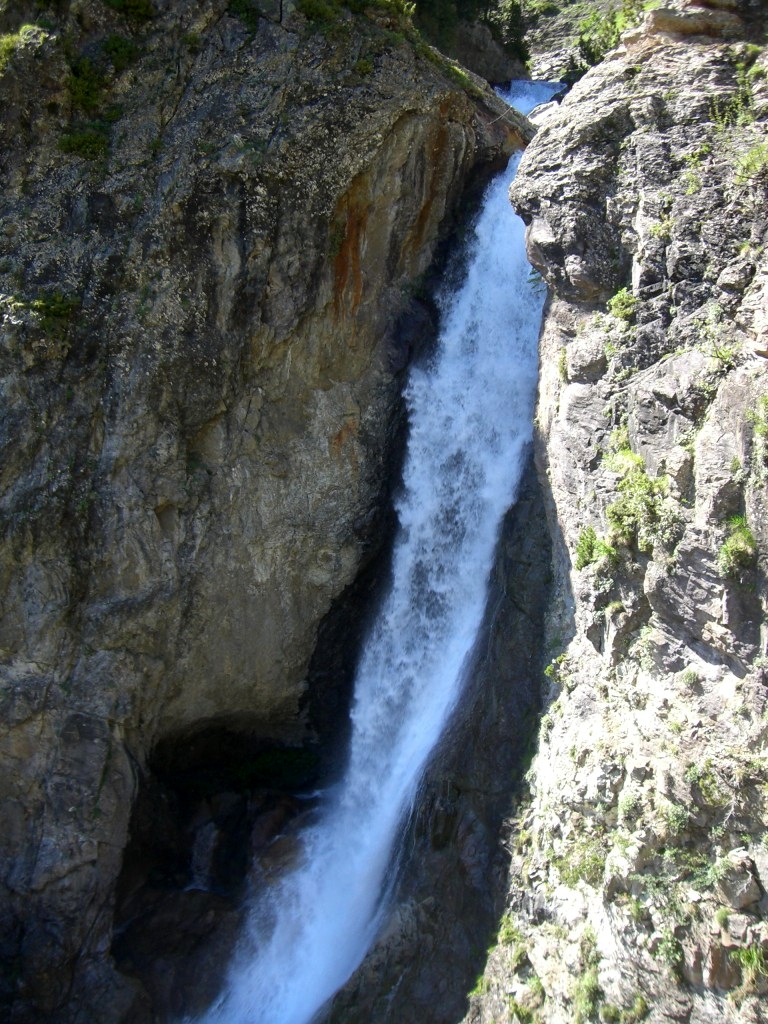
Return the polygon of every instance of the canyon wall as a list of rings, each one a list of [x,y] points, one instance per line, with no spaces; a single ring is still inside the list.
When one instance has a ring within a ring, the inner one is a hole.
[[[134,817],[134,841],[161,847],[180,826],[172,791],[149,778],[153,756],[176,781],[213,747],[273,753],[317,743],[319,728],[332,729],[333,681],[318,690],[307,683],[318,633],[330,610],[355,618],[355,594],[337,603],[378,550],[389,528],[386,505],[399,412],[400,377],[414,345],[430,330],[430,307],[420,299],[422,284],[470,186],[530,137],[531,130],[477,81],[406,37],[408,24],[386,3],[360,13],[314,5],[75,0],[50,6],[1,5],[0,236],[1,439],[0,642],[2,721],[0,1004],[7,1019],[20,1022],[147,1020],[151,1013],[145,987],[116,971],[111,955],[117,878],[123,864],[123,903],[156,864],[139,852],[128,872],[122,862],[139,785],[147,795]],[[199,937],[172,921],[180,949]],[[167,992],[151,993],[165,1011],[180,1011]],[[193,799],[198,778],[185,795],[187,816],[202,813]],[[163,961],[157,984],[180,987]],[[186,878],[166,875],[162,884],[182,890]],[[163,929],[144,920],[144,934]]]
[[[684,2],[650,11],[615,51],[584,77],[550,115],[527,150],[510,197],[528,223],[528,254],[551,288],[541,342],[541,377],[537,421],[537,462],[552,534],[554,590],[546,634],[548,702],[524,799],[508,825],[511,868],[506,911],[470,1001],[466,1022],[691,1021],[765,1021],[768,986],[768,633],[766,628],[768,375],[768,60],[762,4],[727,2]]]

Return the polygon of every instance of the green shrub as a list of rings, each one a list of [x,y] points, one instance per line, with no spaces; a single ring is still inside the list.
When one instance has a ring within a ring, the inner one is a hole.
[[[703,800],[708,804],[715,806],[721,805],[725,799],[719,787],[711,757],[702,762],[690,762],[683,777],[690,783],[697,786]]]
[[[596,558],[597,535],[594,527],[588,526],[582,530],[577,541],[575,566],[577,570],[581,570],[592,563]]]
[[[666,929],[663,933],[655,954],[656,958],[664,964],[676,975],[680,974],[684,961],[684,956],[681,943],[670,929]]]
[[[759,977],[768,977],[768,963],[761,947],[756,944],[731,951],[731,958],[739,964],[742,972],[743,984],[748,990],[756,987]]]
[[[103,0],[105,5],[122,14],[130,21],[140,26],[151,19],[156,15],[151,0]]]
[[[509,914],[505,914],[500,923],[498,934],[498,942],[502,945],[511,945],[515,943],[523,942],[523,934],[514,922],[513,918]]]
[[[71,73],[67,80],[67,85],[72,104],[75,108],[92,114],[102,102],[105,79],[103,74],[89,58],[83,57],[74,62],[71,68]]]
[[[74,129],[64,133],[58,141],[58,147],[62,152],[80,157],[87,160],[95,160],[105,155],[109,148],[109,135],[104,126],[97,123],[95,125]]]
[[[606,13],[602,10],[596,10],[589,14],[579,25],[578,47],[582,59],[587,66],[593,66],[600,62],[608,52],[618,46],[621,34],[637,23],[645,10],[652,5],[642,0],[622,0],[621,6]]]
[[[241,20],[250,33],[256,32],[260,15],[259,9],[254,0],[230,0],[228,7],[229,13]]]
[[[200,52],[202,48],[202,41],[200,35],[194,32],[188,32],[183,35],[181,40],[184,45],[187,46],[191,53],[196,54]]]
[[[309,21],[321,25],[325,25],[334,22],[338,16],[338,8],[334,0],[298,0],[298,9]]]
[[[32,24],[25,24],[15,33],[0,35],[0,72],[2,72],[12,57],[25,41],[35,34],[39,30],[39,26]]]
[[[604,563],[606,567],[615,565],[617,561],[617,553],[615,548],[604,539],[599,537],[591,525],[582,530],[577,541],[575,567],[579,572],[591,564]]]
[[[744,516],[733,516],[728,521],[729,533],[720,548],[717,558],[718,569],[722,576],[729,578],[737,576],[740,570],[749,567],[754,563],[756,556],[756,542]]]
[[[573,999],[574,1020],[576,1024],[585,1024],[596,1016],[603,994],[599,981],[597,967],[593,966],[586,969],[578,979],[574,988]]]
[[[611,316],[626,322],[631,321],[634,317],[638,303],[638,300],[629,289],[625,287],[615,294],[607,303],[607,309]]]
[[[689,822],[689,813],[684,807],[678,804],[670,803],[664,808],[664,815],[669,831],[674,835],[678,835],[687,829]]]
[[[115,70],[121,72],[131,65],[137,58],[139,54],[139,47],[131,40],[123,36],[113,34],[108,37],[104,43],[103,48],[104,52],[110,60]]]
[[[30,300],[19,300],[19,304],[34,313],[43,332],[52,337],[61,337],[69,327],[74,317],[81,307],[81,300],[78,296],[66,295],[59,290],[55,290]]]
[[[736,67],[736,77],[737,81],[735,93],[726,100],[719,97],[713,99],[710,106],[710,117],[716,128],[722,134],[730,134],[733,128],[752,124],[755,120],[754,103],[752,88],[752,78],[743,64]]]
[[[768,395],[764,395],[759,398],[755,408],[748,411],[747,416],[748,420],[753,424],[753,429],[756,436],[764,440],[768,440]]]
[[[607,853],[603,843],[598,837],[587,837],[577,842],[566,856],[554,859],[553,864],[557,869],[564,884],[572,888],[581,880],[593,887],[597,887],[602,881],[604,874]]]
[[[745,184],[749,182],[768,175],[768,142],[757,142],[749,150],[737,159],[735,175],[736,184]]]
[[[640,551],[651,552],[656,541],[671,545],[678,538],[681,524],[677,511],[667,499],[667,484],[665,479],[651,479],[643,466],[635,465],[627,473],[618,486],[620,497],[606,509],[606,516],[612,530],[621,542],[627,544],[635,543]]]
[[[650,1013],[650,1008],[646,1000],[643,995],[638,993],[635,997],[631,1007],[622,1011],[621,1024],[638,1024],[647,1018]]]

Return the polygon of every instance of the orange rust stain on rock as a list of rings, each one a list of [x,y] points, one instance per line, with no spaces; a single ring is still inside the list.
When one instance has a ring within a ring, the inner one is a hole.
[[[430,176],[427,185],[427,193],[417,215],[416,220],[406,237],[401,256],[401,261],[410,255],[419,252],[423,246],[431,220],[435,197],[435,191],[438,185],[437,174],[433,172]],[[449,131],[442,121],[438,127],[430,148],[429,168],[441,168],[445,166],[451,140]]]
[[[348,195],[345,199],[341,216],[347,215],[343,239],[334,260],[334,309],[337,318],[355,314],[361,301],[363,285],[361,266],[361,245],[367,218],[367,208]]]
[[[343,425],[339,431],[331,438],[331,451],[335,456],[339,455],[344,444],[355,437],[357,433],[357,424],[353,421],[349,421]]]

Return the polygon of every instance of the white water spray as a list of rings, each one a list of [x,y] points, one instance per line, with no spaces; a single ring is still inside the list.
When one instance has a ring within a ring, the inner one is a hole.
[[[367,641],[356,677],[349,763],[340,785],[329,794],[315,824],[302,833],[300,865],[254,904],[248,928],[220,999],[203,1020],[208,1024],[308,1024],[359,965],[376,935],[384,908],[387,870],[428,759],[461,694],[467,663],[484,614],[488,582],[501,520],[514,499],[530,439],[537,370],[537,343],[542,301],[525,258],[522,223],[512,214],[507,195],[512,168],[490,186],[476,227],[465,285],[443,303],[441,336],[430,365],[412,371],[406,394],[410,426],[403,494],[397,506],[401,529],[395,545],[392,588]],[[506,100],[527,110],[553,93],[552,87],[522,83],[524,98],[515,90]]]

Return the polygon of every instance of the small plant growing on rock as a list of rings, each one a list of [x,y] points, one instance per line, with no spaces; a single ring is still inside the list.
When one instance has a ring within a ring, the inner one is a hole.
[[[624,790],[620,796],[618,802],[618,808],[619,820],[623,823],[630,822],[637,819],[641,813],[642,804],[639,796],[635,791],[629,790]]]
[[[116,72],[120,72],[128,68],[139,56],[139,47],[129,39],[116,33],[108,37],[104,43],[103,48],[104,52],[111,62]]]
[[[754,408],[747,411],[747,418],[753,427],[754,438],[753,467],[760,480],[765,480],[767,474],[768,454],[768,395],[763,395],[758,400]]]
[[[647,1002],[642,995],[638,994],[635,998],[631,1007],[622,1009],[609,1004],[603,1004],[600,1008],[600,1020],[606,1024],[613,1022],[617,1024],[638,1024],[646,1018],[650,1012]]]
[[[105,84],[105,78],[100,69],[87,57],[83,57],[74,62],[71,68],[71,73],[67,81],[67,85],[73,107],[91,114],[96,110],[102,101]]]
[[[649,230],[650,236],[659,240],[665,243],[671,239],[674,225],[674,218],[669,214],[664,214],[659,221],[652,225]]]
[[[685,808],[678,804],[670,803],[664,808],[664,815],[669,831],[674,835],[678,835],[686,830],[689,822],[689,816],[688,812]]]
[[[629,289],[625,287],[618,292],[608,301],[607,306],[609,314],[615,318],[629,323],[634,317],[638,303],[638,299],[633,295]]]
[[[99,122],[92,123],[64,133],[58,141],[58,147],[61,152],[88,160],[97,160],[108,152],[110,143],[108,127],[103,125]]]
[[[664,478],[654,479],[648,476],[644,466],[637,465],[629,471],[619,484],[620,497],[606,509],[607,519],[617,539],[626,544],[636,543],[639,551],[650,552],[657,540],[669,545],[679,539],[681,522],[679,515],[667,497],[667,483]]]
[[[745,516],[740,515],[731,517],[728,521],[728,535],[721,546],[717,558],[718,569],[722,576],[729,578],[736,577],[741,569],[748,568],[753,564],[756,557],[756,544],[754,536],[747,523]]]
[[[593,526],[588,526],[582,530],[577,541],[575,567],[579,572],[590,565],[603,563],[607,567],[614,566],[617,560],[617,553],[615,548],[604,539],[599,538]]]
[[[761,178],[768,176],[768,144],[764,142],[757,142],[745,153],[739,156],[737,160],[734,180],[736,184],[743,185]]]
[[[4,70],[6,66],[19,48],[29,39],[42,30],[37,25],[31,24],[25,24],[16,33],[12,33],[0,35],[0,73]]]
[[[582,530],[577,541],[576,548],[576,553],[575,566],[577,570],[581,570],[592,563],[596,558],[597,535],[594,527],[588,526]]]
[[[144,24],[155,16],[155,12],[151,0],[104,0],[104,3],[109,7],[125,16],[127,20],[138,25]]]
[[[566,856],[556,858],[553,862],[559,873],[564,884],[572,888],[581,880],[594,888],[600,885],[604,875],[607,852],[603,842],[599,837],[586,837],[575,844]]]
[[[756,987],[759,978],[768,976],[768,963],[763,949],[755,944],[731,951],[731,958],[739,964],[742,974],[742,990],[749,991]]]
[[[679,977],[681,973],[684,960],[684,956],[681,943],[670,929],[665,929],[656,948],[655,955],[657,959],[670,969],[673,974]]]

